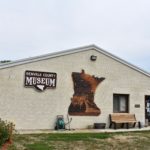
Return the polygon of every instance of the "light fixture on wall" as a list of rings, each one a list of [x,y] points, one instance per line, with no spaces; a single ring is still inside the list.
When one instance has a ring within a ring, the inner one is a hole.
[[[96,61],[97,57],[98,56],[93,55],[92,54],[90,58],[92,62],[93,61]]]

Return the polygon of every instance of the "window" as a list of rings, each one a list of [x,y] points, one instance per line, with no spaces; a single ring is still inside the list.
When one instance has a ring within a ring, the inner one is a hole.
[[[128,113],[129,109],[128,110],[129,102],[129,95],[125,94],[114,94],[113,97],[113,112],[116,113]]]

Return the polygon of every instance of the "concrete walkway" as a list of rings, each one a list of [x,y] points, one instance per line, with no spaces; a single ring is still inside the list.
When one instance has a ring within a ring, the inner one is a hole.
[[[74,129],[70,130],[51,130],[47,129],[43,130],[44,129],[38,130],[17,130],[17,133],[20,134],[33,134],[48,133],[107,133],[120,132],[124,132],[139,131],[150,131],[150,126],[146,127],[144,127],[140,129],[138,128],[122,129],[115,129],[117,130],[113,129],[78,129],[72,130]]]

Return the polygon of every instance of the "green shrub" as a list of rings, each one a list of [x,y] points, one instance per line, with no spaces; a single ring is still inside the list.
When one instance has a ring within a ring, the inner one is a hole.
[[[4,144],[7,140],[10,140],[11,142],[12,134],[13,130],[14,132],[14,124],[10,122],[4,121],[1,119],[0,120],[0,145],[1,147],[3,143]]]

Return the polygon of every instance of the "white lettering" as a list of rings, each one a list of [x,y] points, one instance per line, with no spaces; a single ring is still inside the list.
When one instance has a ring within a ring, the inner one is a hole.
[[[50,79],[50,84],[48,85],[52,86],[50,85],[55,86],[55,79]]]
[[[26,77],[26,85],[32,85],[32,77]]]
[[[49,86],[49,78],[46,78],[46,86]]]
[[[41,78],[41,84],[45,84],[45,78]]]
[[[36,79],[37,78],[33,77],[33,85],[36,85]]]
[[[40,84],[41,82],[40,78],[37,78],[37,84]]]

